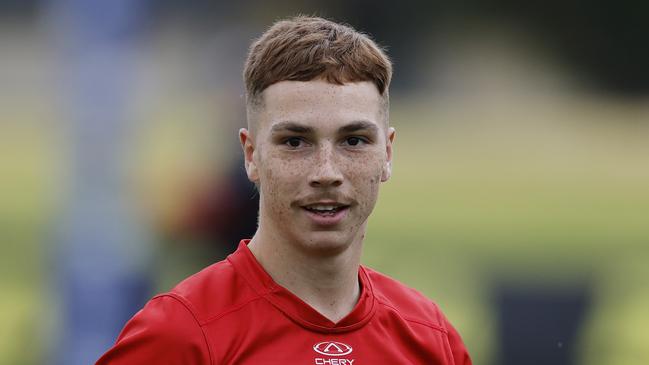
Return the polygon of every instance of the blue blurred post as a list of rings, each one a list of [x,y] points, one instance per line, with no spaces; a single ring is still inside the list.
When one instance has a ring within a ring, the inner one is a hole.
[[[69,143],[69,177],[54,255],[58,294],[61,300],[61,326],[56,338],[56,363],[63,365],[86,365],[94,363],[112,344],[124,323],[142,304],[150,292],[148,265],[151,256],[145,227],[138,220],[137,209],[129,195],[128,166],[135,126],[130,109],[134,94],[136,37],[141,24],[144,0],[51,0],[48,16],[53,25],[60,63],[60,90],[68,123],[65,127]]]
[[[591,303],[591,298],[587,284],[576,286],[561,289],[507,286],[503,286],[496,291],[496,305],[500,335],[499,348],[499,359],[496,363],[502,365],[548,365],[573,365],[577,363],[578,335]]]

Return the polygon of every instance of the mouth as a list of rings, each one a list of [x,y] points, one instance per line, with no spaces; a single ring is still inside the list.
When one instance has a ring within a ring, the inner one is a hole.
[[[338,204],[313,204],[311,205],[303,206],[303,209],[313,213],[326,216],[329,215],[335,215],[336,213],[349,207],[348,205]]]
[[[350,206],[345,204],[334,202],[320,202],[302,206],[302,209],[306,211],[308,215],[316,225],[327,226],[335,225],[341,222],[345,217]]]

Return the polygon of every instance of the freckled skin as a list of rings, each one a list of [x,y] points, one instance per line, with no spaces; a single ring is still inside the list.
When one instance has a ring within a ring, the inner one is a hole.
[[[334,85],[321,80],[304,82],[284,81],[272,85],[263,92],[263,105],[254,115],[252,133],[242,129],[241,138],[246,156],[246,166],[250,179],[258,184],[260,191],[260,229],[265,230],[267,235],[291,244],[299,250],[321,255],[338,254],[353,245],[361,245],[368,217],[376,204],[380,182],[386,181],[390,176],[391,146],[395,131],[387,126],[381,98],[375,86],[371,82],[350,83],[343,85]],[[314,225],[300,205],[315,199],[333,199],[350,205],[345,219],[333,228]],[[286,120],[311,129],[310,133],[278,132],[273,127]],[[340,128],[356,121],[365,121],[377,128],[371,130],[341,132]],[[299,139],[299,147],[291,146],[289,138]]]

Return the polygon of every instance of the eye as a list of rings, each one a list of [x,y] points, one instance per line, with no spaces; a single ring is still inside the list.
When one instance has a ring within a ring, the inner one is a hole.
[[[302,139],[297,137],[289,137],[291,138],[287,138],[284,143],[288,146],[292,148],[296,148],[301,146],[303,143]]]
[[[364,139],[360,137],[349,137],[345,139],[345,144],[349,146],[358,146],[364,143],[366,143],[368,142]]]

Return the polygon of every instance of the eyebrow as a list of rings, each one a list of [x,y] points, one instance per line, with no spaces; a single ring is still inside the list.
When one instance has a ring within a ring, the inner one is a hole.
[[[375,123],[368,121],[363,120],[359,121],[355,121],[338,129],[340,133],[348,133],[360,131],[365,130],[372,132],[377,132],[378,128]]]
[[[294,122],[286,121],[284,122],[280,122],[272,126],[271,133],[276,133],[284,131],[288,131],[296,133],[302,133],[304,134],[311,133],[314,131],[312,127],[307,126]]]
[[[312,133],[315,131],[312,127],[301,124],[296,122],[288,121],[284,121],[273,125],[271,129],[271,133],[277,133],[285,131],[304,134]],[[348,124],[339,128],[338,131],[340,133],[350,133],[365,130],[376,133],[379,130],[376,124],[369,121],[363,120],[358,120],[360,121],[355,121]]]

